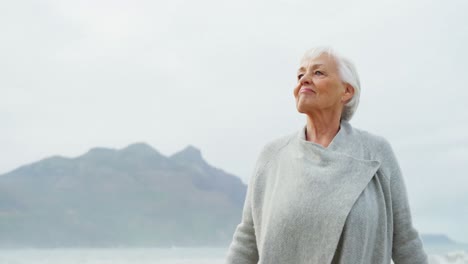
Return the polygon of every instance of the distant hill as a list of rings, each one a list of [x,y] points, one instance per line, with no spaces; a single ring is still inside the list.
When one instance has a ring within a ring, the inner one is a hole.
[[[468,251],[468,244],[459,241],[455,241],[450,238],[444,234],[421,234],[421,238],[423,242],[425,248],[427,252],[434,254],[444,254],[448,252],[459,251]]]
[[[122,149],[94,148],[83,155],[75,158],[55,156],[24,166],[6,174],[0,175],[0,247],[104,247],[127,246],[202,246],[225,245],[231,241],[235,227],[239,223],[246,190],[246,185],[237,177],[214,167],[205,162],[199,149],[190,146],[169,157],[163,155],[146,143],[136,143]]]
[[[422,233],[421,238],[425,244],[436,244],[453,245],[458,243],[460,242],[456,242],[450,238],[446,235],[442,234],[423,234]]]

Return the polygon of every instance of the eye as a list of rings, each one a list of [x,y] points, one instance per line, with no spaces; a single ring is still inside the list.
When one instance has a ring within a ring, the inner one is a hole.
[[[319,71],[315,71],[314,74],[317,75],[324,75],[323,72]]]
[[[299,74],[297,78],[298,78],[299,81],[304,75],[305,74],[303,74]]]

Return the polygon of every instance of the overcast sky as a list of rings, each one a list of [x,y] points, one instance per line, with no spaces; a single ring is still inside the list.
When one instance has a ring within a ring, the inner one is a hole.
[[[395,149],[406,180],[415,225],[422,233],[444,233],[455,239],[468,242],[468,76],[467,72],[468,50],[468,1],[313,1],[269,0],[136,1],[96,0],[62,1],[55,0],[27,1],[1,1],[0,6],[0,124],[0,174],[52,155],[75,157],[94,147],[121,148],[135,142],[147,142],[163,154],[170,155],[191,144],[200,149],[205,159],[212,165],[239,176],[247,182],[260,148],[270,140],[298,130],[305,122],[305,117],[296,111],[293,93],[299,59],[305,50],[317,45],[331,45],[355,62],[361,79],[362,93],[360,105],[351,122],[354,126],[386,137]]]

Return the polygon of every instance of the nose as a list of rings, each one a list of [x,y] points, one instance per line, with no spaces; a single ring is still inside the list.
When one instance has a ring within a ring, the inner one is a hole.
[[[311,76],[308,72],[305,72],[301,78],[300,77],[300,81],[299,79],[301,85],[306,85],[311,84],[312,81]]]

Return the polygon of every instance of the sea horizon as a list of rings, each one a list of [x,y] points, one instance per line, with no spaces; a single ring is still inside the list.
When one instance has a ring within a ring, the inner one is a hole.
[[[228,247],[175,247],[108,247],[104,248],[90,247],[79,247],[34,248],[0,248],[0,263],[31,264],[76,264],[80,263],[93,264],[128,264],[132,263],[145,264],[220,264],[224,263]],[[453,264],[466,263],[468,260],[468,248],[451,248],[445,247],[446,252],[431,247],[426,250],[429,257],[429,264]]]

